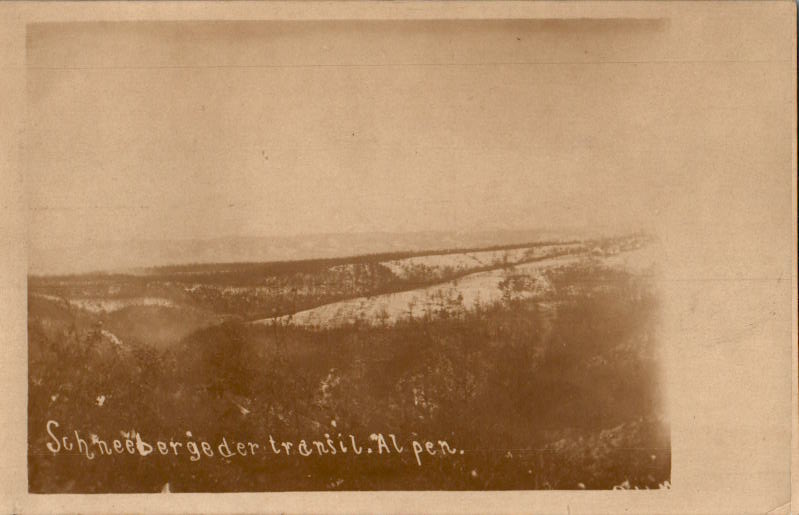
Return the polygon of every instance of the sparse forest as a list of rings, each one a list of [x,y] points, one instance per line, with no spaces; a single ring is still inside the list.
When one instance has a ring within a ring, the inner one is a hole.
[[[499,301],[466,307],[457,295],[441,300],[441,310],[418,310],[397,321],[353,319],[340,326],[322,328],[283,323],[250,324],[246,315],[202,310],[202,306],[130,306],[100,313],[78,308],[63,299],[31,296],[29,318],[29,479],[32,492],[158,492],[167,484],[175,492],[225,491],[475,489],[588,489],[668,487],[670,472],[669,431],[661,411],[658,327],[658,294],[650,276],[603,264],[602,257],[630,248],[611,242],[572,265],[550,268],[540,277],[521,276],[507,263]],[[135,432],[151,442],[190,434],[196,441],[265,441],[269,436],[286,441],[353,435],[365,445],[372,433],[447,442],[465,452],[449,456],[429,456],[420,466],[411,452],[382,455],[273,455],[267,452],[245,457],[189,459],[155,452],[148,456],[122,453],[88,459],[78,451],[54,454],[46,446],[53,441],[46,429],[49,420],[57,420],[64,434],[76,430],[87,440]],[[161,279],[135,280],[151,289],[163,286]],[[106,290],[120,281],[101,284]]]

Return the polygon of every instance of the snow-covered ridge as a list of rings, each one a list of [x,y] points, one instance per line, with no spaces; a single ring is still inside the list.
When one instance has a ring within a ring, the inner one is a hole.
[[[135,298],[115,299],[68,299],[69,305],[94,313],[110,313],[131,306],[152,306],[171,307],[175,304],[168,299],[155,297],[133,297]]]
[[[426,272],[441,277],[448,273],[462,273],[472,269],[516,264],[526,260],[555,255],[578,249],[583,244],[577,243],[561,244],[502,250],[491,250],[471,252],[436,255],[417,256],[403,259],[381,262],[397,276],[403,279],[411,278],[415,273]]]
[[[453,314],[463,310],[473,310],[479,305],[489,305],[500,301],[505,293],[501,284],[512,276],[527,278],[525,288],[515,294],[517,298],[533,297],[545,293],[550,287],[544,273],[548,269],[570,265],[581,259],[581,255],[566,255],[518,265],[508,268],[504,267],[470,274],[455,280],[419,289],[351,299],[328,304],[289,315],[259,320],[253,323],[268,325],[273,323],[288,324],[310,327],[335,327],[349,324],[360,320],[370,324],[391,323],[404,319],[429,315],[437,316],[445,312]]]

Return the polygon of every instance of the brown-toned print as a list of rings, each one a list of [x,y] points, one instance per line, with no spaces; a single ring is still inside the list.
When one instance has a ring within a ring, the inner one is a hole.
[[[90,23],[37,24],[27,27],[28,117],[25,151],[29,214],[28,340],[29,346],[28,471],[30,492],[57,493],[414,490],[670,489],[672,444],[663,400],[661,264],[665,246],[654,228],[677,194],[654,172],[679,166],[678,131],[657,129],[661,115],[690,124],[696,116],[671,99],[659,109],[651,103],[670,76],[652,57],[670,28],[667,18],[571,20]]]

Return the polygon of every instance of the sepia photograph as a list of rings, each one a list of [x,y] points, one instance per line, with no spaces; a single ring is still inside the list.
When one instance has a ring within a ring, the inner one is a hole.
[[[428,2],[235,2],[63,3],[62,13],[26,1],[0,11],[17,54],[0,62],[18,88],[5,130],[19,142],[0,157],[13,165],[0,187],[8,192],[0,238],[18,253],[3,272],[4,412],[10,414],[0,444],[9,450],[7,499],[13,513],[203,512],[612,513],[789,513],[791,500],[791,460],[796,460],[796,23],[787,18],[792,2]]]
[[[640,179],[633,163],[612,163],[631,128],[618,106],[629,93],[618,78],[586,93],[583,82],[607,71],[579,65],[536,65],[534,60],[591,36],[590,52],[604,52],[622,33],[646,43],[668,26],[663,19],[623,21],[220,22],[40,24],[28,30],[31,209],[28,297],[29,387],[29,484],[31,492],[199,492],[353,490],[669,489],[670,432],[661,401],[657,237],[647,232],[646,196],[599,203],[603,196]],[[516,55],[519,63],[479,63],[484,48]],[[585,124],[586,112],[608,124],[603,135]],[[445,62],[414,53],[441,44]],[[228,64],[249,52],[264,64]],[[628,70],[626,80],[640,79],[640,71]]]

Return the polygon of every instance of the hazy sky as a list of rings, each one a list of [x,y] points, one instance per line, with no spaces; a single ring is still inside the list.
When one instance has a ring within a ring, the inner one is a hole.
[[[36,247],[89,244],[94,240],[210,238],[222,236],[375,231],[460,230],[606,224],[648,226],[668,204],[683,157],[672,152],[681,137],[675,126],[701,119],[701,113],[680,109],[678,94],[669,85],[668,69],[649,63],[669,25],[663,20],[552,21],[364,22],[83,23],[34,25],[28,30],[29,118],[27,145],[31,244]]]

